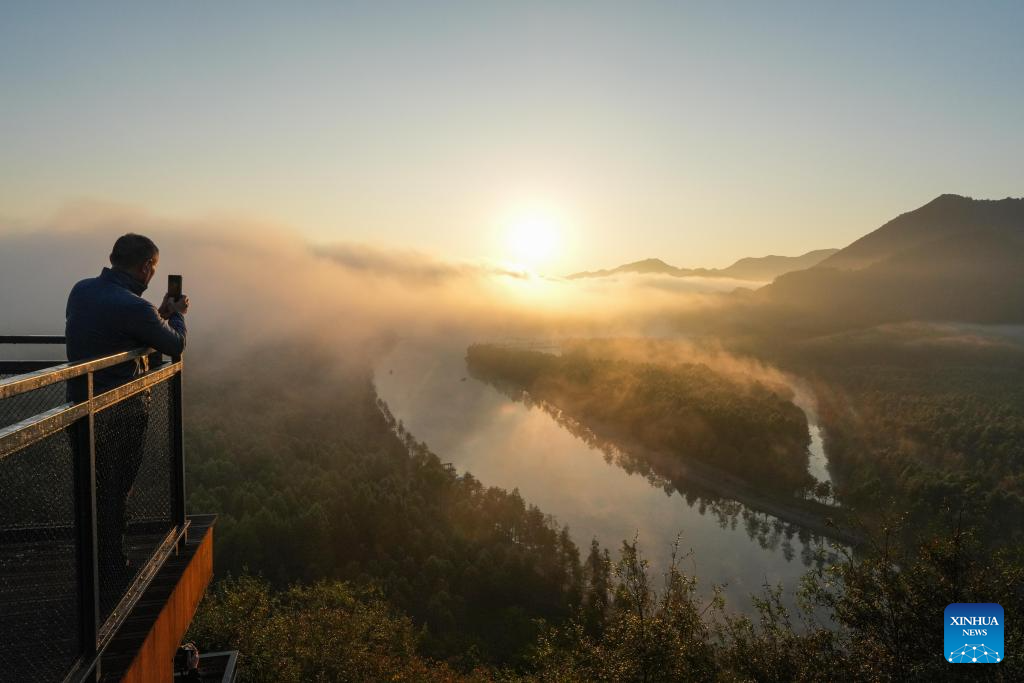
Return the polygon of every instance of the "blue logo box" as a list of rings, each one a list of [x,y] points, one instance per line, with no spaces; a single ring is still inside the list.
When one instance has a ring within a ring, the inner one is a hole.
[[[995,603],[954,603],[947,606],[944,613],[944,658],[951,663],[999,663],[1005,658],[1004,643],[1004,612],[1002,607]]]

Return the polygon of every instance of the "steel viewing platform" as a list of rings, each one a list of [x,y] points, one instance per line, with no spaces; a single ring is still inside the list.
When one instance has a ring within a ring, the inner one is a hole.
[[[28,358],[0,360],[0,678],[6,681],[53,681],[72,683],[87,681],[174,681],[174,656],[212,576],[214,515],[186,515],[182,418],[182,359],[166,359],[149,349],[138,349],[76,363]],[[0,345],[13,350],[0,358],[31,353],[50,355],[65,339],[55,336],[0,336]],[[95,372],[133,362],[141,374],[132,381],[100,394],[93,393]],[[205,672],[202,681],[234,679],[235,653],[217,653],[203,659],[218,670]]]

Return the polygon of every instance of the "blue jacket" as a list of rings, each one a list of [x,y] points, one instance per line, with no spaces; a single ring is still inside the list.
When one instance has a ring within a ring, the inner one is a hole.
[[[67,302],[65,335],[68,361],[75,361],[113,354],[139,347],[150,347],[165,355],[180,356],[185,348],[186,327],[183,315],[174,312],[166,322],[161,318],[156,307],[140,296],[147,287],[127,273],[104,267],[99,277],[81,280],[72,289]],[[146,358],[96,372],[94,376],[94,394],[98,394],[131,380],[146,371]],[[79,394],[81,388],[77,388],[72,394]]]

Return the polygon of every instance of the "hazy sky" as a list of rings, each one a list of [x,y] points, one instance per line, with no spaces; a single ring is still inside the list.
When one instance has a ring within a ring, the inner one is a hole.
[[[562,273],[656,255],[678,265],[724,265],[738,257],[843,245],[892,217],[947,191],[989,198],[1024,195],[1024,2],[749,3],[519,2],[242,3],[238,2],[90,3],[5,2],[0,9],[0,217],[7,225],[38,221],[70,201],[88,199],[131,204],[170,218],[238,214],[292,227],[318,242],[341,240],[410,247],[456,259],[508,261],[507,222],[523,206],[550,215],[565,235],[545,269]]]

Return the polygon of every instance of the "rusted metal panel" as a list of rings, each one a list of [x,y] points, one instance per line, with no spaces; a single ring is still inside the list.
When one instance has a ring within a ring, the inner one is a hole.
[[[173,528],[150,558],[139,574],[129,591],[125,593],[120,602],[106,622],[99,629],[97,640],[97,646],[101,649],[108,641],[130,612],[172,552],[185,536],[189,523],[186,519],[183,526]]]
[[[157,617],[137,653],[121,679],[122,683],[173,683],[173,657],[212,578],[213,568],[213,526],[209,525],[206,529],[199,544]]]

